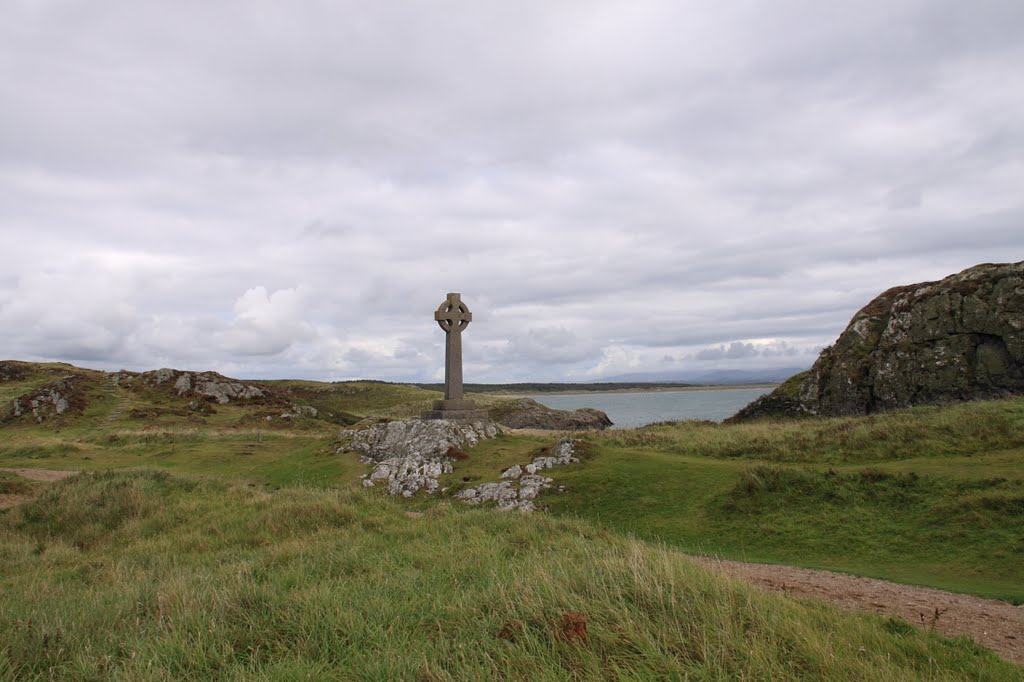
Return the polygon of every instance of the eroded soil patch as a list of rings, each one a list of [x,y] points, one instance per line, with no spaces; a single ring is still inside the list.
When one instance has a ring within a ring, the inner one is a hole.
[[[64,479],[78,472],[75,471],[16,468],[0,468],[0,472],[14,473],[22,478],[35,481],[50,482]],[[38,494],[41,490],[29,490],[4,493],[0,493],[0,510],[10,508],[30,500]]]
[[[45,481],[50,482],[65,479],[79,472],[70,470],[56,470],[25,468],[0,468],[0,471],[12,473],[27,479],[39,481]]]

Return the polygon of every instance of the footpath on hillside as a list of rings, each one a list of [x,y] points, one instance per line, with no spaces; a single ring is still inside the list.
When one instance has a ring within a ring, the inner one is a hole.
[[[1014,606],[1006,602],[944,591],[827,571],[778,565],[756,564],[693,556],[694,561],[713,570],[741,579],[763,589],[802,598],[812,598],[827,601],[843,608],[902,618],[920,627],[934,629],[948,636],[966,635],[1012,662],[1024,666],[1024,606]]]

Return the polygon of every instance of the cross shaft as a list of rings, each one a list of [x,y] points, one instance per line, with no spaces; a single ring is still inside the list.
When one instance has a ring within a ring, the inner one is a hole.
[[[446,300],[441,304],[435,313],[435,319],[446,335],[445,390],[445,400],[461,400],[463,396],[463,378],[461,333],[468,325],[472,319],[472,315],[465,303],[461,301],[460,293],[448,293]]]

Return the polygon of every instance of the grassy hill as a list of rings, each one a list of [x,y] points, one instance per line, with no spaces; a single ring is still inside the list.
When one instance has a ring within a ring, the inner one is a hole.
[[[831,568],[1024,602],[1024,467],[1024,399],[916,409],[871,417],[721,425],[691,422],[585,435],[585,462],[549,472],[566,490],[539,498],[552,513],[527,516],[464,507],[444,497],[396,501],[358,487],[365,465],[336,449],[337,424],[368,416],[407,416],[436,395],[418,388],[378,383],[258,382],[268,393],[261,401],[203,405],[160,385],[57,365],[20,365],[0,379],[0,405],[74,374],[75,408],[39,421],[25,416],[0,422],[0,465],[86,471],[57,484],[41,484],[0,473],[0,495],[37,496],[0,514],[0,679],[685,679],[1024,679],[1021,671],[965,640],[949,640],[898,621],[857,615],[756,592],[688,563],[684,552]],[[450,492],[486,479],[556,441],[553,435],[506,435],[473,448],[445,482]],[[581,617],[587,624],[586,640],[578,637]]]

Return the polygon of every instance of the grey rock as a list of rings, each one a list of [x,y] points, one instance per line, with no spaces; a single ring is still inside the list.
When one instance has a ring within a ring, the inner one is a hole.
[[[31,412],[36,422],[40,423],[54,416],[65,414],[72,409],[72,398],[79,390],[76,384],[82,379],[69,375],[64,378],[34,390],[29,393],[12,400],[4,415],[0,413],[0,417],[18,418]]]
[[[502,502],[508,502],[516,500],[518,496],[518,491],[511,482],[506,481],[486,483],[457,493],[455,497],[465,501],[470,504],[478,504],[489,501]]]
[[[213,372],[191,373],[168,368],[157,370],[140,374],[144,383],[158,385],[174,381],[173,388],[178,396],[200,396],[211,399],[220,404],[225,404],[235,400],[250,400],[270,397],[269,391],[258,385],[230,379]]]
[[[452,472],[452,460],[448,453],[453,449],[471,448],[483,439],[496,437],[500,432],[500,427],[488,421],[469,422],[450,420],[427,420],[412,419],[375,424],[365,429],[341,431],[341,437],[348,441],[341,449],[360,453],[365,463],[375,464],[368,480],[372,486],[376,481],[386,482],[389,495],[409,496],[423,489],[430,495],[438,491],[440,475]]]
[[[263,390],[255,386],[242,383],[216,380],[197,381],[193,392],[197,394],[210,397],[220,404],[230,403],[232,399],[241,400],[249,400],[265,396]]]
[[[431,420],[409,419],[376,424],[359,430],[346,429],[341,431],[341,437],[348,440],[346,449],[358,452],[371,460],[380,461],[397,457],[414,457],[425,458],[446,456],[450,448],[466,449],[472,447],[482,440],[497,436],[501,431],[498,425],[489,421],[465,422],[458,420]]]
[[[187,394],[192,390],[191,374],[185,373],[178,377],[174,385],[174,387],[180,397]],[[162,383],[159,373],[165,370],[158,370],[157,384]]]
[[[501,478],[518,478],[522,475],[523,471],[523,467],[519,465],[514,465],[501,473]]]
[[[568,437],[562,439],[552,450],[553,455],[537,457],[528,465],[512,465],[501,474],[502,481],[485,483],[459,492],[454,496],[467,504],[480,504],[486,502],[494,502],[499,509],[508,510],[514,509],[524,512],[531,512],[536,510],[534,500],[542,491],[551,487],[553,479],[534,473],[539,469],[579,462],[575,454],[576,441]]]
[[[318,416],[319,412],[317,409],[311,406],[292,404],[290,411],[283,412],[280,416],[283,419],[293,419],[306,417],[310,418],[314,418]]]
[[[519,495],[521,499],[531,500],[537,497],[541,490],[548,487],[553,481],[553,479],[537,475],[527,475],[520,478],[520,486]]]
[[[178,371],[170,368],[161,368],[152,373],[154,376],[154,380],[156,384],[161,384],[167,381],[173,381]]]

